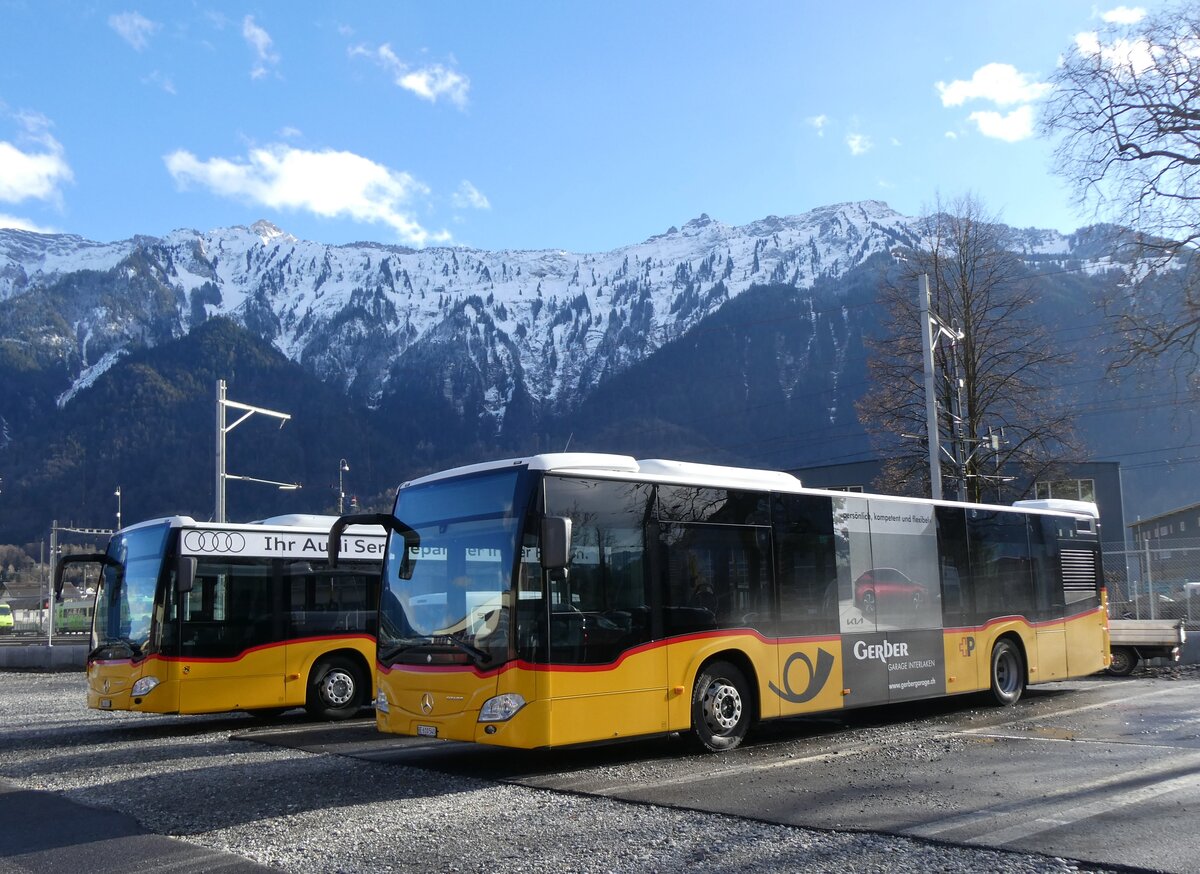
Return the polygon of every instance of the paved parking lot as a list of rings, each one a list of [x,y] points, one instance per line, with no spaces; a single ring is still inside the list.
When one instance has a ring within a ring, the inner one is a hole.
[[[0,794],[0,871],[65,870],[66,851],[91,870],[204,870],[154,840],[174,842],[208,857],[208,867],[260,865],[283,871],[751,871],[940,870],[998,872],[1116,870],[1200,871],[1200,841],[1193,826],[1200,802],[1200,675],[1188,670],[1124,680],[1097,678],[1034,688],[1016,709],[995,709],[964,698],[766,725],[743,748],[721,756],[688,755],[669,739],[582,750],[518,752],[379,735],[370,717],[334,725],[308,722],[298,711],[267,725],[238,714],[197,717],[152,717],[85,710],[82,676],[0,673],[0,778],[10,790]],[[10,840],[30,816],[29,793],[127,817],[153,852],[142,865],[118,843],[57,830],[55,846],[38,851],[31,832]]]

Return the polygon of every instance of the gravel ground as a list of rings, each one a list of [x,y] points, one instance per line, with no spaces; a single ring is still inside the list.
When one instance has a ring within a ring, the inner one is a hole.
[[[397,765],[378,765],[334,755],[319,755],[230,739],[231,732],[254,726],[248,716],[163,717],[87,711],[83,674],[0,672],[0,776],[23,788],[59,792],[74,801],[130,814],[150,831],[179,838],[291,872],[378,872],[382,871],[511,872],[984,872],[999,874],[1109,870],[1046,857],[933,844],[877,834],[826,832],[463,778]]]

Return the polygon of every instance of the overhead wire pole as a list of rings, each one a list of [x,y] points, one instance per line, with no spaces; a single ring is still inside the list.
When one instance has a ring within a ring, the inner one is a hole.
[[[258,413],[280,419],[280,428],[290,419],[291,415],[226,399],[226,382],[221,378],[217,383],[216,471],[214,522],[225,522],[225,482],[230,479],[275,485],[282,489],[294,490],[300,488],[299,483],[287,483],[245,476],[232,475],[225,472],[226,458],[226,435],[253,414]],[[244,411],[243,415],[231,424],[226,426],[226,407]]]
[[[942,499],[943,491],[940,461],[943,451],[954,465],[958,475],[958,500],[965,500],[965,461],[961,409],[961,384],[957,374],[957,343],[966,336],[959,329],[947,327],[931,309],[928,274],[919,276],[919,311],[922,346],[931,491],[932,499]],[[943,337],[951,341],[951,358],[954,370],[950,414],[954,424],[952,452],[941,449],[940,441],[933,350],[934,343]]]
[[[931,317],[929,282],[927,273],[919,276],[919,307],[922,348],[927,427],[927,438],[930,478],[931,498],[938,500],[943,498],[940,458],[940,451],[933,353],[933,321]]]

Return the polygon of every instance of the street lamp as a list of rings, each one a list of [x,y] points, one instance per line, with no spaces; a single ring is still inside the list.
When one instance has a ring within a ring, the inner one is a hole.
[[[350,469],[345,458],[341,458],[339,464],[338,508],[338,514],[343,516],[344,510],[344,498],[343,475],[345,472],[349,472]]]
[[[119,484],[115,490],[114,494],[117,499],[116,524],[116,530],[120,530],[122,526],[121,523],[121,502],[122,492],[121,487]]]

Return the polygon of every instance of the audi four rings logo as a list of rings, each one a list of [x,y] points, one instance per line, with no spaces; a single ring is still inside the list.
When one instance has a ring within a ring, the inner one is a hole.
[[[245,549],[246,543],[244,536],[237,532],[209,531],[187,531],[184,536],[184,546],[189,552],[212,553],[239,553]]]

